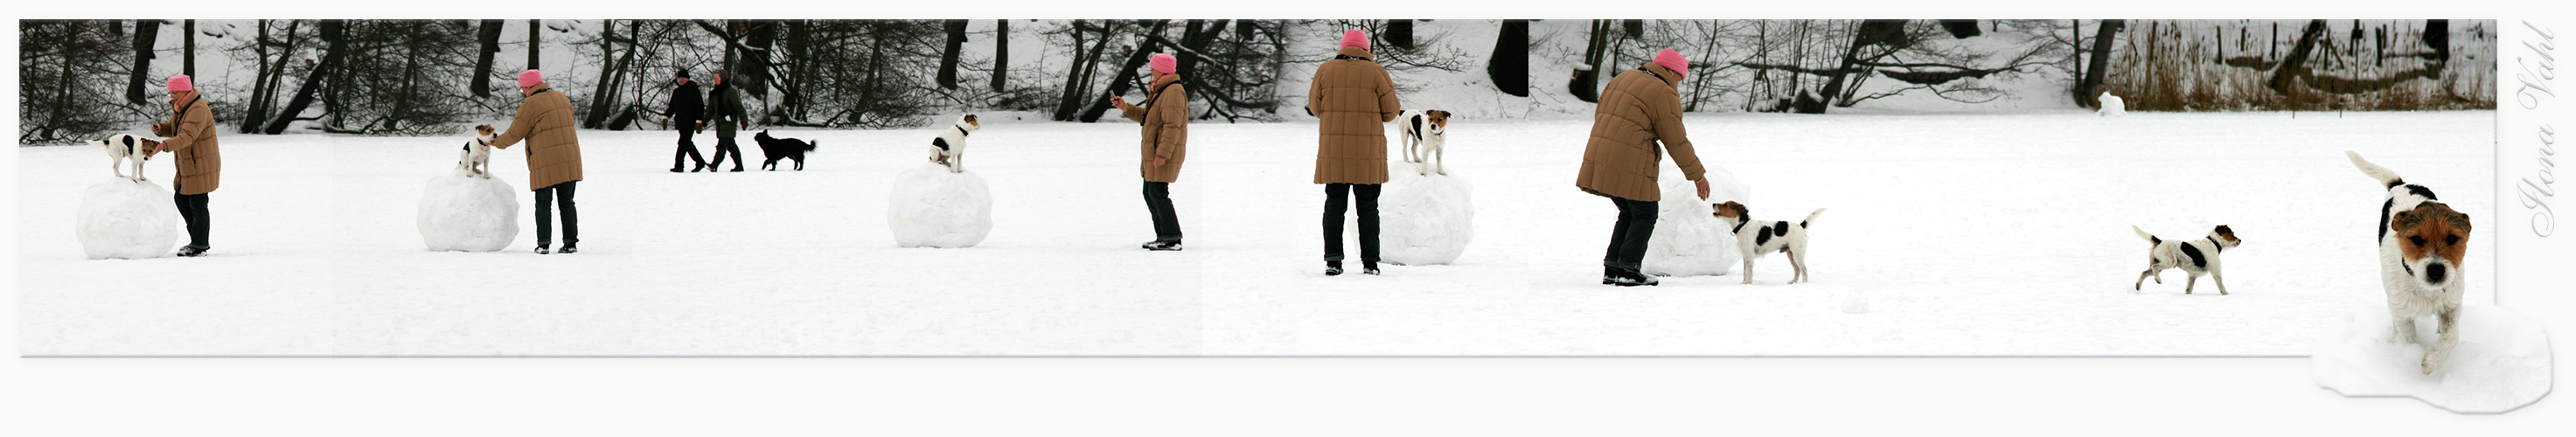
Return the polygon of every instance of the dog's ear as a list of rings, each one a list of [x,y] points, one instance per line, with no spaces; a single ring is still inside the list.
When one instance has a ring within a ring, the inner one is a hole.
[[[966,114],[963,119],[967,124],[971,125],[980,126],[977,116],[973,114]]]

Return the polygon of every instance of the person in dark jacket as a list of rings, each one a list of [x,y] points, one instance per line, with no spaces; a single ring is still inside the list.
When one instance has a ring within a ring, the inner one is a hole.
[[[724,72],[720,71],[713,74],[714,87],[707,97],[705,123],[712,125],[717,129],[718,144],[707,170],[714,171],[730,156],[736,165],[729,171],[736,172],[744,171],[744,160],[735,141],[738,128],[747,129],[748,119],[742,106],[738,94],[726,80]]]
[[[701,94],[684,69],[676,74],[677,85],[662,116],[662,121],[667,124],[676,121],[675,126],[679,136],[671,172],[682,172],[683,157],[693,163],[688,171],[693,172],[715,169],[704,158],[695,146],[693,139],[694,134],[703,129],[702,116],[704,111]]]

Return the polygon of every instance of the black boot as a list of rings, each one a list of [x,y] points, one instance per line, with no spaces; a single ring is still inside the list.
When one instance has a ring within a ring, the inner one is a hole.
[[[1363,266],[1363,274],[1370,275],[1380,275],[1381,273],[1377,263],[1373,261],[1364,261]]]
[[[1622,279],[1622,275],[1619,269],[1615,267],[1605,266],[1601,284],[1606,285],[1617,285]]]
[[[1338,276],[1344,272],[1341,261],[1326,261],[1327,268],[1324,273],[1328,276]]]
[[[577,247],[572,243],[568,243],[558,251],[555,253],[562,254],[570,254],[578,252]]]
[[[1152,251],[1177,251],[1182,250],[1181,240],[1157,240],[1156,241],[1145,243],[1142,248]]]
[[[189,245],[183,247],[176,255],[182,257],[197,257],[202,256],[211,248],[207,246]]]
[[[549,244],[545,243],[541,243],[534,248],[534,253],[542,255],[550,253]]]

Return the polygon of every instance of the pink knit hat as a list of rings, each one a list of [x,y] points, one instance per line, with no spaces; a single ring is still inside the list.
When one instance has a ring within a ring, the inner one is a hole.
[[[523,72],[517,77],[518,86],[523,88],[536,86],[543,83],[542,76],[538,70],[531,69]]]
[[[1346,31],[1342,39],[1341,44],[1341,48],[1356,48],[1364,50],[1370,50],[1369,38],[1364,31],[1356,29]]]
[[[1663,66],[1676,73],[1682,75],[1686,75],[1687,63],[1683,56],[1676,51],[1671,49],[1665,49],[1658,52],[1653,61],[1655,64]]]
[[[187,75],[174,75],[169,78],[167,82],[167,89],[171,92],[180,92],[193,91],[192,78]]]
[[[1168,74],[1174,73],[1176,69],[1176,58],[1169,54],[1159,53],[1151,56],[1149,64],[1153,71]]]

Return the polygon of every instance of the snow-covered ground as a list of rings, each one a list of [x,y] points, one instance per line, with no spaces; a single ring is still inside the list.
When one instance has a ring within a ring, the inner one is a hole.
[[[499,253],[427,252],[414,223],[425,180],[453,169],[457,138],[386,138],[309,135],[226,137],[225,187],[212,195],[213,257],[88,261],[70,230],[82,190],[102,175],[95,148],[19,148],[20,352],[33,355],[2303,355],[2352,308],[2381,300],[2371,237],[2381,191],[2340,155],[2350,148],[2434,190],[2492,230],[2493,113],[2137,113],[2110,119],[2074,110],[2020,115],[1720,114],[1689,117],[1702,157],[1749,185],[1755,218],[1780,219],[1828,206],[1812,233],[1811,284],[1783,285],[1791,269],[1778,255],[1758,260],[1753,286],[1735,276],[1667,277],[1659,288],[1598,286],[1599,262],[1615,212],[1608,201],[1571,188],[1588,119],[1462,120],[1450,130],[1450,175],[1475,186],[1475,240],[1451,266],[1388,267],[1385,276],[1322,276],[1312,123],[1194,124],[1189,166],[1173,189],[1189,250],[1151,253],[1135,248],[1152,235],[1140,198],[1133,124],[991,123],[978,133],[969,169],[988,181],[994,203],[992,234],[972,249],[899,249],[885,222],[889,180],[921,164],[929,131],[775,131],[774,135],[824,141],[804,172],[669,174],[669,132],[583,132],[587,179],[581,186],[582,254],[533,256],[534,226]],[[2197,238],[2213,225],[2230,224],[2246,243],[2224,254],[2231,296],[2181,295],[2178,272],[2136,294],[2126,287],[2146,260],[2132,223],[2169,238]],[[2493,237],[2471,239],[2469,303],[2492,303]],[[508,149],[493,154],[495,176],[525,187],[524,154]],[[171,167],[155,162],[151,176],[166,181]]]
[[[2311,360],[2312,377],[2323,388],[2352,397],[2411,397],[2453,412],[2494,414],[2509,412],[2537,401],[2551,391],[2554,378],[2550,342],[2541,322],[2492,305],[2463,306],[2457,320],[2460,340],[2439,371],[2423,374],[2419,365],[2427,347],[2441,337],[2429,317],[2418,322],[2414,343],[2392,338],[2390,312],[2380,306],[2356,308],[2317,345]]]

